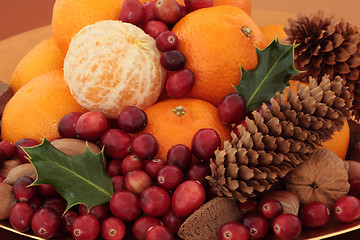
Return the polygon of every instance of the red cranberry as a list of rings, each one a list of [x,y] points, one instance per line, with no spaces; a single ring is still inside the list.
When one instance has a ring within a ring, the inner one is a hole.
[[[207,181],[205,178],[205,177],[210,175],[211,173],[210,167],[209,164],[202,163],[198,163],[191,166],[187,172],[186,177],[187,180],[195,180],[200,182],[201,184],[206,185]]]
[[[350,195],[354,196],[358,198],[360,198],[360,178],[355,178],[357,179],[353,179],[349,181],[350,187],[350,191],[349,189],[348,195]]]
[[[123,239],[125,237],[126,231],[126,227],[123,221],[115,217],[108,217],[102,222],[101,227],[101,234],[104,239],[109,240]]]
[[[119,19],[121,21],[129,23],[136,25],[140,25],[140,23],[142,23],[144,16],[144,11],[143,6],[141,2],[137,0],[125,0],[122,6]]]
[[[57,196],[55,195],[59,195],[58,194],[56,190],[55,187],[51,186],[53,185],[47,184],[39,184],[41,185],[37,185],[38,191],[41,196],[45,198]]]
[[[27,202],[29,201],[36,195],[37,191],[37,187],[35,186],[28,186],[33,183],[33,179],[27,176],[23,176],[19,178],[18,178],[13,185],[13,190],[16,200],[23,202]]]
[[[90,214],[94,216],[98,219],[100,223],[106,218],[110,215],[109,210],[109,208],[107,204],[103,204],[92,207],[89,212],[87,206],[83,204],[80,204],[79,207],[78,211],[80,215]]]
[[[356,197],[349,195],[342,197],[337,200],[334,205],[334,214],[337,219],[342,222],[351,222],[358,218],[360,215],[360,201]]]
[[[31,226],[32,230],[36,236],[38,236],[42,238],[50,238],[56,235],[61,225],[61,221],[60,217],[54,209],[44,207],[39,209],[33,214],[31,221]]]
[[[253,198],[248,198],[245,202],[241,203],[238,204],[239,209],[242,214],[243,215],[247,213],[252,211],[256,211],[258,208],[258,201]]]
[[[182,18],[189,13],[189,10],[185,7],[187,6],[184,6],[180,5],[182,17],[181,15],[181,19]]]
[[[161,33],[160,33],[158,37],[156,39],[156,45],[159,50],[163,52],[176,49],[178,44],[178,38],[173,32],[169,31],[165,31]]]
[[[159,20],[151,20],[145,23],[144,24],[143,29],[145,33],[146,33],[155,39],[159,36],[159,34],[165,31],[169,31],[169,29],[167,25],[163,22]]]
[[[75,130],[78,136],[83,139],[86,140],[93,141],[91,140],[96,140],[101,137],[101,136],[109,127],[109,123],[105,116],[102,112],[96,111],[91,111],[85,113],[81,115],[76,123]]]
[[[220,228],[219,233],[219,239],[222,240],[248,240],[249,238],[249,232],[247,228],[242,224],[238,222],[233,222],[228,222],[226,223]]]
[[[155,10],[156,1],[148,1],[143,4],[144,16],[143,23],[147,22],[151,20],[155,20],[156,19]]]
[[[202,205],[205,201],[206,196],[204,188],[201,183],[193,180],[189,180],[180,184],[175,190],[172,197],[171,209],[176,216],[185,218],[189,216]]]
[[[261,206],[261,212],[264,217],[268,219],[273,219],[277,217],[279,215],[283,213],[283,209],[282,205],[279,201],[272,199],[265,201]]]
[[[120,128],[126,132],[130,133],[134,133],[138,132],[142,130],[147,126],[148,120],[146,113],[142,110],[141,109],[134,106],[128,106],[123,109],[120,113],[117,119],[118,124]]]
[[[156,2],[155,11],[156,17],[160,20],[170,25],[175,24],[181,17],[181,9],[178,3],[174,0],[157,0]]]
[[[65,200],[61,197],[51,197],[46,199],[43,204],[43,207],[51,208],[56,211],[59,215],[62,215],[64,212],[66,208],[67,204]]]
[[[302,224],[299,218],[295,215],[287,213],[288,214],[282,214],[280,215],[274,220],[272,228],[273,231],[275,236],[281,240],[290,240],[295,238],[300,235],[302,228]]]
[[[211,160],[209,159],[215,156],[214,155],[215,150],[221,146],[221,140],[219,134],[213,129],[208,128],[204,128],[197,131],[192,138],[191,149],[193,153],[199,160],[207,161]]]
[[[154,136],[148,133],[144,133],[139,135],[134,138],[131,144],[133,152],[133,153],[141,159],[145,160],[154,158],[158,151],[158,144]]]
[[[168,165],[167,165],[158,172],[157,181],[160,187],[161,187],[167,190],[171,190],[176,188],[184,179],[184,175],[180,168],[176,166]]]
[[[203,8],[212,7],[214,4],[214,0],[185,0],[184,2],[186,6],[186,8],[190,11],[194,11]]]
[[[105,154],[113,158],[121,159],[128,155],[131,151],[131,138],[129,134],[119,129],[110,129],[103,133],[100,140],[100,145],[105,148],[104,149]]]
[[[185,219],[175,216],[175,214],[170,210],[169,209],[168,213],[163,216],[162,217],[161,219],[163,223],[168,229],[172,234],[177,234],[178,231],[181,225],[183,224],[184,220]]]
[[[77,112],[71,112],[62,117],[58,125],[58,131],[59,133],[62,138],[76,138],[77,136],[75,129],[76,125],[76,123],[82,114],[83,113]]]
[[[121,176],[117,175],[119,176],[115,176],[111,177],[112,182],[113,184],[114,192],[116,192],[120,190],[126,190],[125,183],[125,177]]]
[[[71,226],[71,233],[73,238],[77,240],[93,240],[97,238],[100,232],[100,224],[97,218],[94,216],[90,214],[86,214],[78,217],[74,220]]]
[[[140,196],[143,191],[147,188],[151,186],[152,181],[150,176],[146,173],[143,171],[139,170],[135,170],[126,175],[125,178],[125,185],[126,189]]]
[[[242,218],[242,224],[248,228],[249,232],[250,239],[260,239],[265,237],[268,231],[268,223],[266,219],[260,213],[256,212],[247,212]]]
[[[138,197],[135,193],[125,190],[122,190],[118,191],[111,197],[110,202],[110,210],[113,215],[121,219],[122,220],[130,222],[133,221],[138,218],[141,214],[141,210]]]
[[[121,175],[121,169],[122,161],[117,159],[113,159],[109,161],[106,168],[108,175],[111,177],[119,175]]]
[[[239,123],[244,117],[246,113],[246,100],[243,95],[242,95],[238,93],[233,93],[235,94],[230,94],[224,97],[224,98],[220,103],[217,108],[218,112],[218,115],[223,124],[230,125],[230,124]]]
[[[161,225],[157,225],[152,227],[151,227],[146,234],[146,240],[173,240],[174,238],[172,234],[165,226]]]
[[[132,227],[132,232],[136,239],[139,240],[145,240],[146,238],[146,234],[149,228],[156,225],[161,225],[162,223],[159,219],[154,217],[148,216],[144,216],[142,217],[141,217],[135,221]]]
[[[39,209],[41,206],[42,208],[43,202],[42,198],[41,198],[37,195],[34,196],[34,197],[30,199],[31,200],[27,202],[33,209],[35,211]]]
[[[163,188],[155,186],[153,186],[144,190],[140,197],[140,204],[141,208],[144,212],[150,216],[156,217],[165,215],[168,211],[170,207],[171,201],[170,195]]]
[[[9,212],[9,220],[11,224],[16,230],[21,232],[25,232],[30,229],[31,219],[33,215],[34,211],[32,207],[27,203],[23,202],[19,202],[14,205],[11,208]]]
[[[184,172],[188,170],[191,164],[192,158],[192,154],[190,149],[185,145],[181,144],[177,144],[170,148],[167,154],[167,162],[169,165],[173,165],[178,167]]]
[[[71,233],[71,226],[74,220],[78,217],[79,217],[79,214],[74,211],[68,210],[63,216],[62,214],[61,221],[62,230],[67,233]]]
[[[186,63],[186,59],[185,57],[180,51],[176,50],[172,50],[164,52],[163,52],[160,58],[160,62],[163,67],[168,70],[173,71],[179,70],[183,68],[185,68],[184,67]]]
[[[15,149],[13,144],[7,141],[3,140],[0,143],[0,151],[1,155],[5,158],[3,159],[11,159],[13,156],[15,152]]]
[[[125,176],[130,172],[136,170],[143,170],[144,168],[144,164],[143,160],[141,160],[135,155],[129,155],[125,157],[122,162],[121,169],[122,174]]]
[[[157,178],[158,172],[166,165],[165,161],[164,161],[160,159],[155,159],[148,161],[145,166],[145,172],[154,180],[158,179]]]
[[[20,147],[31,147],[41,144],[37,141],[32,139],[27,138],[23,138],[19,140],[14,144],[15,153],[20,160],[24,163],[29,163],[28,156]]]
[[[326,205],[321,202],[318,201],[314,201],[308,204],[307,204],[301,208],[299,213],[299,217],[301,221],[304,226],[312,228],[316,228],[325,225],[328,221],[330,212]]]
[[[182,69],[175,72],[167,78],[166,85],[166,91],[168,95],[169,96],[173,98],[181,98],[186,97],[193,87],[195,82],[195,78],[194,73],[187,69]]]

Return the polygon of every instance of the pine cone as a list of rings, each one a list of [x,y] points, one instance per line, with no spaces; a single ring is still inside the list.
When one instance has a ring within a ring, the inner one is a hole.
[[[253,119],[246,118],[247,129],[240,124],[238,128],[239,136],[232,132],[232,141],[224,141],[224,149],[215,151],[215,159],[210,160],[211,176],[206,177],[217,195],[238,199],[242,203],[249,197],[253,197],[262,192],[271,188],[273,184],[301,163],[323,142],[331,139],[334,132],[341,130],[349,113],[351,105],[350,94],[347,90],[347,86],[342,85],[343,80],[338,76],[332,81],[325,75],[319,85],[314,78],[310,78],[309,86],[296,82],[297,93],[287,86],[286,90],[287,94],[277,93],[275,97],[270,100],[270,106],[262,104],[263,116],[257,111],[252,112]]]
[[[326,74],[332,79],[336,76],[340,76],[345,80],[344,84],[348,86],[352,98],[354,98],[353,107],[353,113],[356,118],[360,120],[360,78],[359,74],[360,70],[360,33],[358,27],[352,25],[342,19],[338,19],[333,16],[329,17],[325,16],[324,12],[320,11],[318,13],[307,16],[300,14],[297,19],[288,19],[289,25],[284,28],[288,36],[284,43],[292,44],[295,42],[297,45],[294,52],[294,65],[299,70],[304,71],[295,78],[308,83],[309,76],[314,77],[319,83],[322,77]]]

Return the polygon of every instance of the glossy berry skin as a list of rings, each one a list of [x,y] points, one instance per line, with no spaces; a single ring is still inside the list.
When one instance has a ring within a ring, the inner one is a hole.
[[[342,222],[351,222],[358,218],[360,215],[360,200],[353,196],[349,195],[342,197],[337,200],[334,205],[334,214],[337,219]]]
[[[133,139],[131,144],[132,148],[132,153],[139,157],[141,159],[146,160],[154,158],[158,151],[158,144],[154,136],[148,133],[144,133],[137,136]]]
[[[107,204],[103,204],[95,206],[90,209],[90,211],[87,210],[89,209],[85,206],[87,205],[80,204],[79,207],[78,211],[80,215],[90,214],[94,216],[98,219],[100,223],[106,218],[110,215],[110,213],[109,208]]]
[[[159,36],[159,34],[165,31],[169,31],[169,29],[167,25],[163,22],[159,20],[151,20],[144,23],[143,28],[144,32],[146,33],[155,39]]]
[[[188,180],[194,180],[199,181],[201,184],[206,185],[207,183],[207,179],[206,181],[205,177],[210,175],[211,174],[211,170],[209,166],[209,164],[203,163],[199,163],[192,165],[187,172],[186,175],[185,179]]]
[[[313,201],[313,202],[307,204],[301,208],[299,213],[299,217],[303,225],[310,228],[315,228],[320,227],[324,225],[328,222],[330,212],[326,205],[321,202],[317,201]]]
[[[244,117],[246,113],[246,100],[242,95],[238,93],[233,93],[235,94],[230,94],[224,97],[224,98],[220,103],[217,108],[218,112],[218,115],[223,124],[227,125],[239,123]]]
[[[3,140],[1,141],[0,142],[0,154],[5,160],[10,159],[12,158],[15,152],[15,149],[13,144],[7,141]]]
[[[71,112],[62,117],[58,124],[58,131],[61,137],[64,138],[76,138],[77,136],[75,129],[76,125],[76,123],[82,114],[83,113],[77,112]]]
[[[61,220],[61,226],[63,231],[67,233],[71,233],[71,226],[73,222],[79,215],[77,212],[70,210],[68,211],[62,215]]]
[[[122,239],[125,237],[126,231],[126,227],[123,221],[115,217],[107,217],[101,224],[101,233],[102,237],[106,240],[115,240]]]
[[[125,190],[122,190],[118,191],[111,197],[109,207],[110,205],[110,210],[113,215],[119,218],[124,221],[131,222],[137,219],[141,214],[141,210],[138,197],[135,193]]]
[[[162,168],[166,166],[166,162],[160,159],[153,159],[149,161],[148,161],[145,166],[145,172],[154,180],[158,179],[157,178],[158,173]]]
[[[138,132],[142,130],[147,126],[148,120],[146,113],[142,110],[134,106],[127,106],[122,110],[117,118],[117,121],[120,128],[124,131],[128,133],[134,133]]]
[[[151,186],[152,182],[152,180],[150,176],[145,172],[140,170],[134,170],[125,176],[125,185],[126,189],[132,192],[133,192],[139,196],[140,196],[143,191],[147,188]]]
[[[130,23],[138,26],[139,25],[141,24],[144,18],[144,11],[143,6],[141,2],[137,0],[125,0],[122,6],[119,19],[120,21]]]
[[[149,2],[145,2],[143,5],[144,16],[143,21],[145,23],[151,20],[155,20],[156,19],[155,10],[156,1],[148,1]]]
[[[98,111],[91,111],[85,113],[81,115],[76,123],[75,130],[77,135],[82,139],[91,141],[96,140],[101,137],[101,136],[105,131],[109,129],[109,124],[104,114]]]
[[[156,45],[159,50],[163,52],[176,49],[178,44],[178,37],[171,31],[165,31],[161,33],[160,33],[158,37],[156,39]]]
[[[214,157],[214,151],[221,146],[221,140],[219,134],[213,129],[208,128],[204,128],[199,130],[194,134],[194,135],[192,139],[191,146],[191,150],[194,155],[200,160],[204,161],[208,161],[211,159],[210,158]]]
[[[178,231],[180,227],[183,223],[185,220],[185,219],[175,216],[175,215],[170,209],[165,215],[161,217],[161,220],[163,223],[171,233],[175,235]]]
[[[38,195],[35,195],[31,200],[27,202],[33,209],[34,211],[38,210],[41,206],[42,208],[43,202],[42,198]]]
[[[141,217],[135,221],[132,227],[132,232],[134,236],[137,240],[145,240],[146,238],[146,234],[149,229],[150,228],[157,225],[161,225],[162,223],[159,219],[154,217],[148,216],[143,216]]]
[[[175,190],[172,197],[171,209],[176,216],[180,217],[185,218],[189,216],[202,205],[205,201],[206,195],[205,190],[201,183],[193,180],[188,180],[180,184]]]
[[[144,168],[144,161],[140,159],[135,155],[127,155],[123,160],[121,166],[121,171],[123,175],[124,176],[125,176],[130,172],[136,170],[143,170]]]
[[[258,207],[258,201],[257,201],[253,198],[249,198],[243,203],[238,203],[238,207],[240,211],[242,214],[243,215],[249,212],[253,211],[257,211]]]
[[[9,212],[9,220],[14,229],[21,232],[25,232],[30,229],[31,221],[32,216],[34,212],[33,208],[27,203],[23,202],[19,202],[14,205],[11,208]]]
[[[234,221],[235,222],[228,222],[226,223],[220,228],[219,233],[219,239],[222,240],[248,240],[249,238],[249,232],[247,228],[242,224]]]
[[[158,172],[157,181],[160,187],[161,187],[167,190],[171,190],[176,188],[184,179],[184,175],[180,168],[176,166],[171,165],[167,165]]]
[[[37,185],[38,191],[39,194],[44,198],[53,197],[58,195],[57,191],[56,190],[52,185],[48,184],[39,184],[41,185]]]
[[[35,186],[28,186],[33,183],[33,179],[27,176],[23,176],[19,178],[18,178],[13,185],[13,190],[15,199],[21,202],[27,202],[31,200],[37,193],[37,187]]]
[[[105,132],[102,135],[100,139],[100,143],[101,147],[104,147],[104,151],[106,155],[112,157],[112,158],[121,159],[128,155],[131,151],[131,138],[129,134],[119,129],[110,129]]]
[[[160,58],[160,62],[163,67],[168,70],[173,71],[179,70],[183,68],[185,68],[184,67],[186,63],[186,59],[185,57],[180,51],[176,50],[172,50],[164,52],[163,52]]]
[[[166,83],[165,88],[168,95],[169,96],[173,98],[181,98],[186,97],[193,87],[195,83],[195,77],[192,71],[191,71],[187,69],[183,69],[176,71],[168,77]]]
[[[192,154],[190,149],[185,145],[181,144],[177,144],[170,148],[167,154],[167,162],[169,165],[173,165],[178,167],[184,172],[186,172],[189,168],[191,164],[192,160]]]
[[[122,161],[117,159],[113,159],[111,160],[107,163],[106,170],[109,176],[111,177],[119,175],[121,175],[121,169]]]
[[[33,214],[33,216],[31,222],[31,227],[34,234],[40,237],[45,238],[50,238],[56,235],[59,230],[61,225],[61,221],[60,217],[56,212],[56,211],[50,208],[43,207],[39,209]]]
[[[140,204],[141,208],[146,214],[150,216],[157,217],[162,216],[166,214],[170,208],[171,200],[170,196],[168,192],[162,188],[157,186],[152,186],[144,190],[140,197]]]
[[[112,182],[114,190],[114,192],[116,192],[120,190],[126,190],[125,185],[125,177],[117,175],[118,176],[115,176],[111,177]]]
[[[261,205],[261,212],[264,217],[268,219],[273,219],[277,217],[279,215],[283,213],[283,209],[282,205],[279,201],[271,199],[266,201]]]
[[[23,139],[19,139],[14,145],[15,153],[18,158],[24,163],[28,163],[29,162],[27,154],[20,148],[23,147],[31,147],[41,144],[37,141],[32,139],[26,138],[21,138]]]
[[[169,25],[175,24],[181,17],[182,14],[181,9],[178,3],[174,0],[158,0],[156,1],[155,10],[156,18],[164,22]]]
[[[294,239],[300,235],[302,228],[302,224],[299,218],[295,215],[287,213],[288,214],[282,214],[277,217],[274,221],[272,227],[273,232],[276,237],[281,240],[289,240]]]
[[[194,11],[202,8],[211,7],[214,5],[214,1],[212,0],[186,0],[184,1],[186,8],[190,11]]]
[[[97,238],[100,232],[100,224],[97,218],[94,216],[90,214],[86,214],[80,216],[74,220],[71,226],[71,234],[74,239],[79,240],[93,240]]]
[[[244,226],[246,226],[249,231],[250,240],[251,239],[259,239],[263,238],[267,235],[268,229],[268,223],[264,216],[257,212],[248,212],[242,217],[242,221],[241,221]]]
[[[66,208],[67,204],[65,199],[61,197],[52,197],[45,199],[45,200],[43,204],[43,208],[44,207],[52,208],[54,210],[61,216],[64,212]]]
[[[152,227],[151,227],[146,234],[146,240],[173,240],[174,238],[172,234],[165,226],[161,225],[157,225]]]
[[[354,196],[358,198],[360,198],[360,178],[355,178],[357,179],[352,179],[349,181],[350,187],[350,191],[349,189],[348,195],[350,195]]]

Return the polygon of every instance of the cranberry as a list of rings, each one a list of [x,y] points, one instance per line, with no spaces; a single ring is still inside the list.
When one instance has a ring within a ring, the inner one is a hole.
[[[277,217],[279,215],[283,213],[283,209],[282,205],[279,201],[272,199],[265,201],[261,206],[261,212],[264,217],[268,219],[273,219]]]
[[[187,6],[182,6],[181,4],[180,8],[181,6],[181,11],[182,15],[181,18],[182,18],[189,13],[189,10],[185,7]]]
[[[180,168],[176,166],[168,165],[167,165],[158,172],[157,181],[160,187],[161,187],[167,190],[171,190],[176,188],[184,179],[184,175]]]
[[[75,129],[76,125],[76,123],[82,114],[83,113],[77,112],[71,112],[62,117],[58,125],[58,131],[59,133],[62,138],[76,138],[77,136]]]
[[[12,226],[17,230],[21,232],[25,232],[30,229],[31,219],[33,215],[34,211],[32,207],[27,203],[21,202],[19,202],[14,205],[11,208],[9,212],[9,220]]]
[[[126,231],[126,227],[123,221],[115,217],[108,217],[102,222],[101,227],[101,234],[104,239],[109,240],[113,240],[122,239],[125,237]]]
[[[27,176],[23,176],[19,178],[18,178],[13,185],[13,190],[15,199],[22,202],[27,202],[31,200],[37,193],[37,187],[35,186],[28,186],[33,183],[33,179]]]
[[[101,137],[101,136],[109,127],[109,123],[105,116],[102,112],[96,111],[91,111],[85,113],[81,115],[76,123],[75,130],[78,136],[83,139],[86,140],[93,141],[91,140],[96,140]]]
[[[59,215],[62,215],[66,209],[67,203],[62,197],[51,197],[46,199],[43,204],[43,207],[51,208],[56,211]]]
[[[184,220],[185,219],[175,216],[175,215],[170,209],[161,219],[163,223],[168,229],[172,234],[177,234],[178,231],[181,225],[183,224]]]
[[[106,170],[109,176],[111,177],[116,176],[121,174],[121,169],[122,161],[117,159],[113,159],[109,161],[106,167]]]
[[[272,230],[273,230],[275,236],[281,240],[290,240],[295,238],[300,235],[302,228],[302,224],[299,218],[295,215],[288,213],[286,214],[282,214],[277,217],[274,221],[272,226]]]
[[[136,170],[143,170],[144,168],[144,162],[141,160],[135,155],[129,155],[125,157],[122,162],[121,169],[122,174],[125,176],[130,172]]]
[[[145,172],[154,180],[158,179],[157,178],[158,172],[166,165],[165,161],[164,161],[160,159],[155,159],[148,161],[145,166]]]
[[[204,188],[200,182],[192,180],[188,180],[180,184],[175,190],[172,197],[171,209],[176,216],[185,218],[189,216],[202,205],[205,201],[206,196]]]
[[[146,113],[142,110],[141,109],[134,106],[128,106],[123,109],[120,113],[117,119],[118,124],[120,128],[126,132],[130,133],[134,133],[138,132],[142,130],[147,126],[148,120]]]
[[[214,4],[214,0],[185,0],[184,2],[186,6],[186,8],[190,11],[194,11],[203,8],[212,7]]]
[[[268,231],[268,223],[266,219],[260,213],[256,212],[247,212],[242,218],[242,224],[248,228],[249,232],[250,239],[260,239],[265,237]]]
[[[209,164],[201,163],[197,163],[190,167],[186,174],[186,179],[189,180],[194,180],[198,181],[202,184],[205,185],[207,182],[208,181],[204,178],[212,173],[211,172]]]
[[[146,234],[149,228],[156,225],[161,225],[162,223],[159,219],[154,217],[148,216],[143,216],[135,221],[132,227],[132,232],[136,239],[139,240],[145,240],[146,238]]]
[[[42,238],[50,238],[56,235],[61,225],[61,221],[60,217],[54,209],[44,207],[39,209],[33,214],[31,221],[31,227],[34,234]]]
[[[239,209],[242,214],[243,215],[247,213],[252,211],[256,211],[258,208],[258,201],[253,198],[248,198],[245,202],[241,203],[238,204]]]
[[[61,222],[62,230],[67,233],[71,233],[71,226],[73,222],[79,215],[79,214],[74,211],[68,210],[70,211],[68,211],[62,215],[61,220]]]
[[[14,145],[15,153],[20,160],[24,163],[28,163],[29,162],[27,153],[23,152],[25,151],[20,148],[21,147],[31,147],[41,144],[37,141],[32,139],[26,138],[21,138],[23,139],[19,139]]]
[[[307,204],[300,209],[299,216],[303,225],[307,227],[314,228],[319,227],[325,225],[328,221],[330,212],[326,205],[321,202],[317,201],[314,201],[308,204]]]
[[[161,225],[157,225],[152,227],[151,227],[146,234],[146,240],[173,240],[174,238],[172,234],[165,226]]]
[[[126,190],[125,183],[125,178],[122,176],[118,176],[120,175],[111,177],[112,182],[114,190],[114,192],[116,192],[120,190]]]
[[[174,0],[157,0],[156,2],[155,11],[156,17],[167,24],[171,25],[176,23],[181,17],[181,9],[178,3]]]
[[[141,194],[146,188],[150,187],[152,182],[151,178],[148,174],[143,171],[139,170],[135,170],[126,175],[125,178],[125,185],[126,189],[138,195],[142,195]]]
[[[169,165],[173,165],[178,167],[184,172],[188,170],[191,164],[192,158],[192,154],[190,149],[185,145],[181,144],[177,144],[170,148],[167,154],[167,162]]]
[[[163,188],[155,186],[152,186],[144,190],[140,197],[140,205],[143,211],[150,216],[156,217],[165,215],[168,211],[170,207],[171,201],[170,195]]]
[[[351,222],[358,218],[360,215],[360,200],[353,196],[349,195],[342,197],[337,200],[334,205],[334,214],[337,219],[342,222]]]
[[[349,181],[350,187],[350,191],[349,189],[348,195],[350,195],[354,196],[358,198],[360,198],[360,178],[355,178],[357,179],[353,179]]]
[[[15,152],[15,149],[13,144],[7,141],[3,140],[0,143],[0,151],[1,155],[5,158],[3,159],[11,159],[13,156]]]
[[[100,145],[105,148],[104,149],[105,154],[113,158],[121,159],[128,155],[131,151],[131,138],[129,134],[119,129],[110,129],[105,132],[102,135],[100,141]]]
[[[179,70],[181,69],[185,66],[186,62],[186,58],[185,57],[180,51],[176,50],[171,50],[169,51],[163,52],[160,58],[160,62],[163,67],[168,70],[173,71]]]
[[[144,16],[143,22],[147,22],[151,20],[155,20],[156,19],[155,10],[156,1],[148,1],[143,4]]]
[[[187,69],[182,69],[175,72],[167,78],[165,89],[166,88],[167,95],[173,98],[181,98],[186,97],[193,87],[195,82],[195,78],[194,73]]]
[[[37,195],[34,196],[34,197],[30,199],[31,200],[27,202],[33,209],[35,211],[39,209],[41,206],[42,208],[43,202],[42,198],[41,198]]]
[[[103,204],[92,207],[89,212],[87,206],[83,204],[80,204],[79,207],[78,211],[80,215],[90,214],[94,216],[98,219],[100,223],[106,218],[110,215],[109,210],[109,208],[107,204]]]
[[[49,184],[39,184],[41,185],[37,185],[38,191],[40,195],[44,198],[51,197],[53,197],[59,194],[57,192],[55,188],[55,187]]]
[[[159,36],[159,34],[165,31],[169,31],[169,29],[167,25],[163,22],[159,20],[151,20],[145,23],[144,24],[143,29],[145,33],[146,33],[155,39]]]
[[[242,224],[238,222],[233,222],[228,222],[221,226],[220,230],[219,231],[219,239],[222,240],[248,240],[249,238],[249,232],[247,228]]]
[[[125,0],[122,6],[119,19],[121,21],[129,23],[136,25],[140,25],[140,23],[142,23],[144,16],[144,11],[143,6],[141,2],[137,0]]]
[[[97,218],[94,216],[90,214],[86,214],[78,217],[74,220],[71,226],[71,234],[74,239],[79,240],[93,240],[97,238],[100,232],[100,224]]]
[[[163,52],[176,49],[178,44],[178,38],[173,32],[169,31],[165,31],[161,33],[160,33],[158,37],[156,39],[156,45],[159,50]]]
[[[141,215],[141,210],[138,197],[136,194],[126,190],[122,190],[118,191],[111,197],[110,202],[110,210],[113,215],[121,219],[122,220],[130,222],[135,220],[136,219]]]
[[[158,144],[154,136],[148,133],[144,133],[139,135],[134,138],[131,144],[132,146],[133,153],[141,159],[145,160],[154,158],[158,151]]]
[[[224,98],[220,103],[217,108],[218,112],[218,115],[223,124],[230,125],[230,124],[239,123],[244,117],[246,113],[246,100],[243,95],[242,95],[238,93],[233,93],[235,94],[230,94],[224,97]]]
[[[205,161],[209,161],[214,155],[215,150],[221,146],[221,140],[219,134],[213,129],[208,128],[204,128],[199,130],[194,134],[191,144],[191,149],[194,155],[199,159]]]

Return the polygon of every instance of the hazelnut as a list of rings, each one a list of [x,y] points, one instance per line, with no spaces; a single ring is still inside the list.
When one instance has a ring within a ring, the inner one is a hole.
[[[0,220],[3,220],[8,218],[10,209],[16,202],[16,200],[13,194],[13,191],[12,186],[9,185],[5,183],[0,183]]]
[[[355,161],[351,160],[350,160],[345,161],[349,164],[348,178],[350,178],[347,180],[351,181],[349,180],[360,178],[360,162]]]
[[[0,176],[6,178],[8,174],[13,168],[22,164],[22,161],[18,159],[12,159],[4,161],[4,163],[0,170]]]
[[[78,139],[70,138],[60,138],[62,139],[57,139],[52,141],[51,144],[56,148],[65,154],[69,156],[79,155],[84,153],[86,148],[86,144],[87,144],[90,150],[95,154],[99,153],[101,150],[96,144],[82,140]]]
[[[36,175],[36,171],[34,167],[31,163],[24,163],[26,164],[22,164],[12,169],[8,174],[4,181],[4,183],[6,183],[12,185],[14,184],[17,179],[23,176],[27,176],[33,179],[35,179]]]

